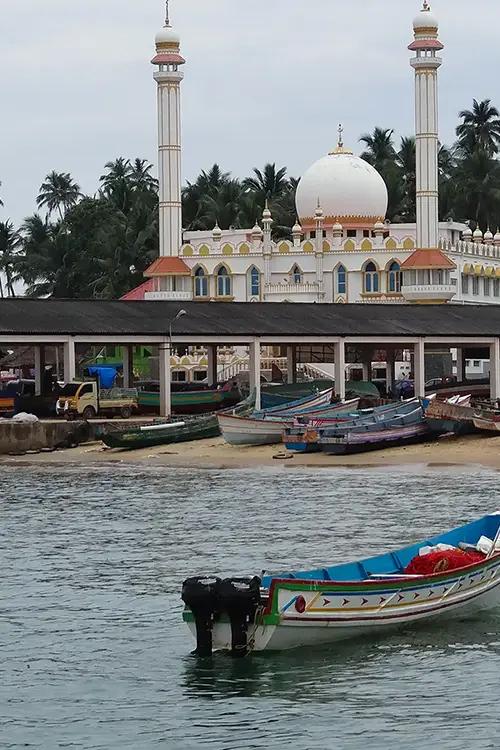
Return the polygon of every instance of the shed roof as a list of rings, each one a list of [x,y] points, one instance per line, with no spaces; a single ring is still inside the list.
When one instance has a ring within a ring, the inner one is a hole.
[[[136,301],[71,300],[16,298],[0,299],[0,335],[21,335],[142,336],[164,336],[168,330],[168,324],[182,308],[188,313],[175,322],[174,335],[214,337],[214,342],[224,336],[317,337],[319,342],[322,337],[343,336],[462,336],[467,337],[500,336],[500,305],[425,305],[393,304],[272,303]]]

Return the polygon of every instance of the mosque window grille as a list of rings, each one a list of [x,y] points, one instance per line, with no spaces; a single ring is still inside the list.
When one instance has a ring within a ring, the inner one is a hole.
[[[232,292],[232,281],[227,269],[224,265],[217,272],[217,296],[222,297],[227,297],[231,296]]]
[[[469,294],[469,278],[466,274],[462,274],[462,292],[465,296]]]
[[[208,297],[208,278],[203,268],[199,267],[195,270],[194,277],[194,294],[195,298],[199,298]]]
[[[370,261],[365,265],[364,270],[364,292],[368,294],[375,294],[379,293],[380,289],[380,277],[379,272],[375,264]]]
[[[343,265],[339,265],[336,271],[336,294],[346,294],[347,290],[347,273],[346,269]]]
[[[472,294],[477,296],[478,294],[479,296],[479,277],[475,276],[474,276],[472,280]]]
[[[495,297],[499,297],[500,295],[500,279],[496,278],[493,282],[493,293]]]
[[[484,296],[488,296],[488,298],[491,294],[491,290],[490,279],[488,278],[484,278],[483,281],[483,290]]]
[[[249,289],[251,297],[260,297],[260,283],[261,285],[260,276],[260,271],[254,265],[249,272]]]
[[[400,264],[394,260],[390,265],[388,269],[387,288],[388,292],[398,294],[401,292],[401,273]]]

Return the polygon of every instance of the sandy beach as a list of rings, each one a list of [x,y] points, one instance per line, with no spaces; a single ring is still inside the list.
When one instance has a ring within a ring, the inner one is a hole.
[[[101,442],[89,443],[70,449],[13,456],[0,456],[0,463],[25,465],[76,464],[90,465],[95,463],[132,464],[186,468],[209,468],[224,469],[269,466],[291,469],[298,467],[339,468],[344,467],[378,467],[412,465],[420,464],[431,467],[479,465],[500,470],[500,437],[479,434],[460,437],[447,436],[438,440],[410,446],[389,449],[348,456],[328,456],[321,453],[313,454],[290,454],[280,445],[253,447],[236,447],[226,444],[222,437],[181,444],[164,445],[145,449],[129,451],[105,448]]]

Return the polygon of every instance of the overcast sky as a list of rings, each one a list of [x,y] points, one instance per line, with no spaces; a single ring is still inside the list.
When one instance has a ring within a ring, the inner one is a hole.
[[[413,78],[408,62],[412,18],[419,9],[419,0],[170,0],[173,25],[180,33],[184,58],[183,106],[184,178],[191,179],[216,161],[239,177],[270,160],[287,166],[290,174],[297,176],[335,144],[338,121],[344,122],[346,144],[359,152],[358,136],[376,126],[393,127],[398,134],[413,133]],[[95,192],[104,163],[119,156],[156,159],[156,104],[151,62],[154,36],[163,19],[163,0],[2,0],[2,43],[0,49],[0,86],[2,106],[0,149],[0,194],[5,204],[0,217],[19,221],[34,210],[38,187],[49,170],[69,171],[86,192]],[[491,98],[500,106],[498,79],[500,48],[497,42],[500,14],[499,0],[435,0],[433,10],[440,20],[440,36],[445,45],[444,64],[440,71],[440,116],[442,141],[451,142],[459,109],[470,106],[473,98]]]

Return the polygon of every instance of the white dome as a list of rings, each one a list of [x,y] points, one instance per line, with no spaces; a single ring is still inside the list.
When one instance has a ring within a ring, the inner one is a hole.
[[[439,25],[437,20],[435,16],[430,12],[430,7],[424,5],[424,7],[415,18],[413,22],[413,27],[415,31],[419,31],[421,29],[427,29],[431,28],[437,30]]]
[[[164,26],[157,34],[155,38],[155,45],[171,44],[180,45],[180,36],[169,26]]]
[[[370,223],[385,217],[388,203],[388,195],[385,183],[379,173],[366,161],[349,153],[333,152],[315,162],[305,173],[300,180],[296,195],[296,206],[298,215],[303,223],[313,219],[319,202],[327,222],[332,218],[348,224],[351,217],[366,218]]]

